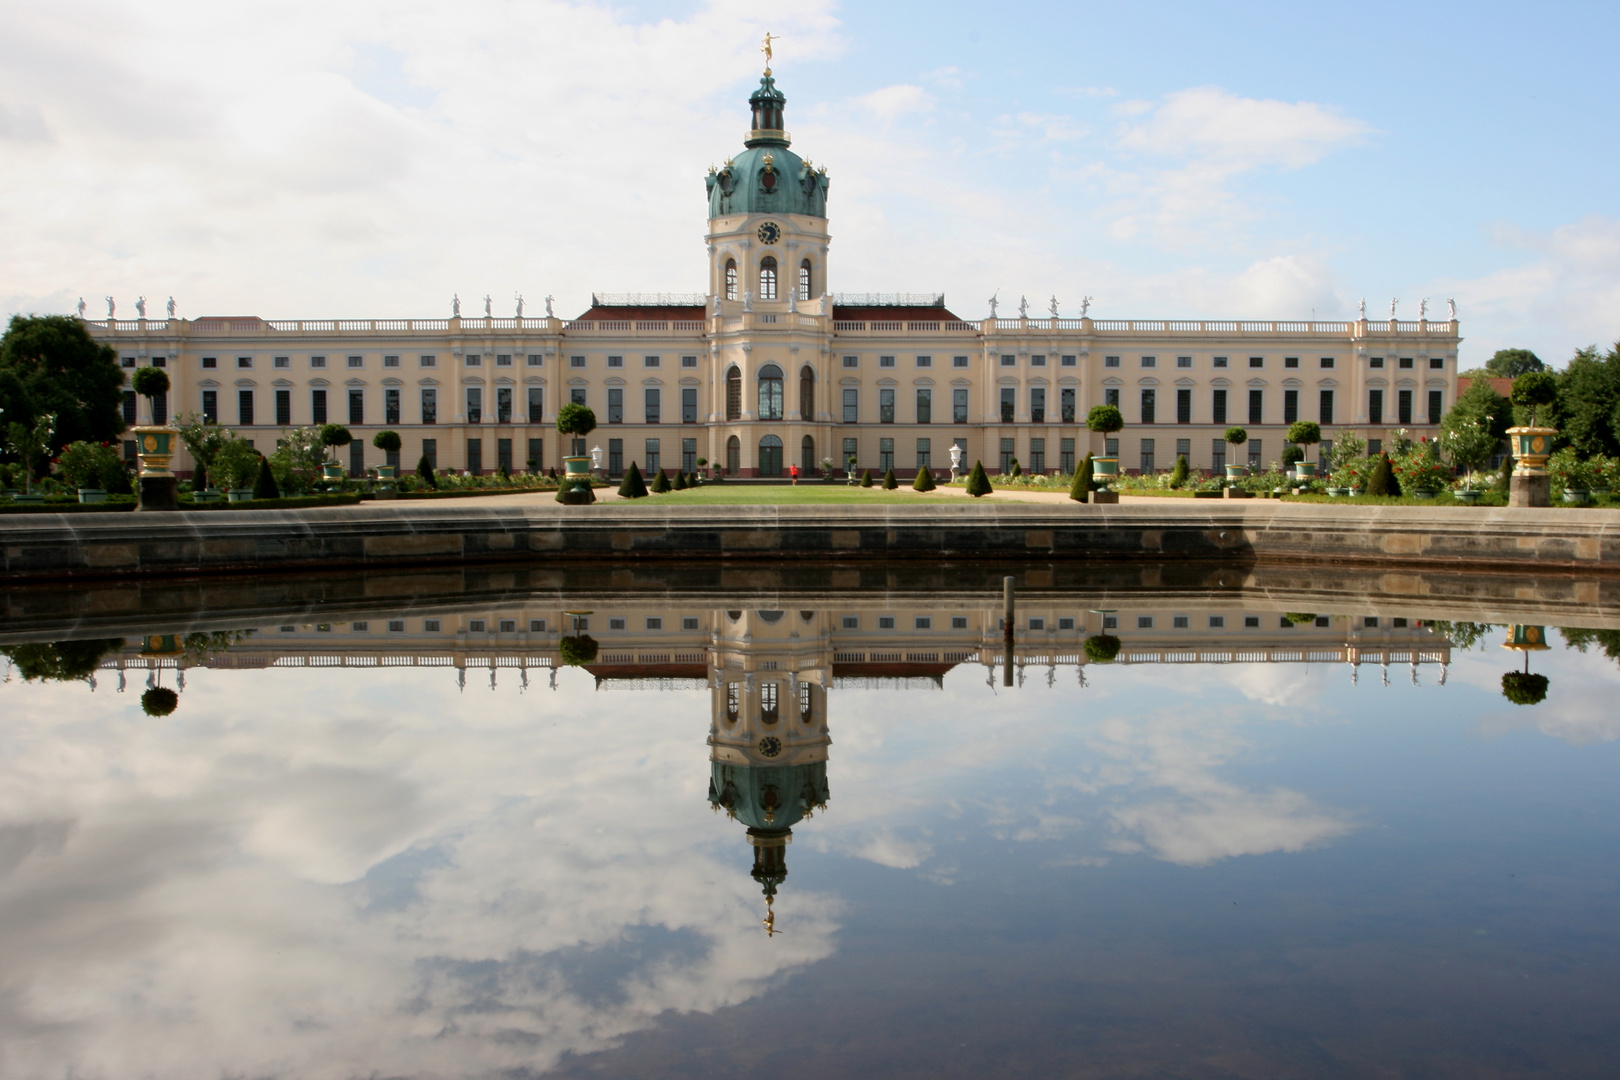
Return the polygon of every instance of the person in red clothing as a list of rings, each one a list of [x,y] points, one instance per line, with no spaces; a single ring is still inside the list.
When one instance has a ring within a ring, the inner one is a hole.
[[[799,469],[797,465],[790,465],[790,470],[791,483],[796,486],[799,474]]]

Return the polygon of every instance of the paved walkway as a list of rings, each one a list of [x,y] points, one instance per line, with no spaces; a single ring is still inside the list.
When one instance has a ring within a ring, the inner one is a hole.
[[[402,500],[399,505],[433,505],[441,507],[494,505],[532,507],[559,506],[552,491],[516,493],[437,500]],[[997,489],[993,495],[985,497],[989,503],[1008,501],[1056,504],[1065,504],[1070,501],[1066,491],[1042,491],[1011,489]],[[1187,506],[1209,507],[1210,502],[1181,497],[1127,496],[1122,497],[1122,503],[1160,504],[1183,504]],[[970,499],[963,488],[941,486],[927,494]],[[622,502],[614,487],[596,489],[597,502]],[[1245,505],[1271,507],[1281,504],[1270,500],[1247,500]],[[912,489],[903,485],[897,493],[905,494]],[[820,488],[820,481],[802,486]],[[728,505],[720,502],[706,502],[702,505]],[[656,504],[659,496],[649,496],[652,505]],[[360,503],[360,507],[372,507],[376,503]],[[762,505],[795,505],[790,503]],[[850,505],[860,505],[852,501]]]

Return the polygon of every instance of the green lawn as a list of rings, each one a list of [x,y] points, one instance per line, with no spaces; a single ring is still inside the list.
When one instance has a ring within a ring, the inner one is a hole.
[[[693,489],[650,496],[646,505],[663,503],[678,504],[721,504],[744,505],[786,504],[869,504],[962,503],[960,498],[916,493],[909,490],[885,491],[878,487],[867,489],[851,487],[841,483],[825,484],[817,481],[798,485],[761,485],[726,483],[712,484]]]

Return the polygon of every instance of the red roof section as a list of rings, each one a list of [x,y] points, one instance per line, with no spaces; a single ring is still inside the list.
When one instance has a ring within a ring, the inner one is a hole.
[[[1488,376],[1486,380],[1498,394],[1504,397],[1510,397],[1512,389],[1513,379],[1506,377]],[[1473,377],[1458,377],[1458,390],[1459,396],[1467,391],[1476,378]]]
[[[897,306],[887,307],[862,307],[834,305],[834,320],[863,321],[892,321],[913,322],[964,321],[944,307]]]
[[[706,309],[701,305],[688,306],[620,307],[593,306],[584,313],[576,317],[575,321],[660,321],[685,320],[702,321],[706,316]]]

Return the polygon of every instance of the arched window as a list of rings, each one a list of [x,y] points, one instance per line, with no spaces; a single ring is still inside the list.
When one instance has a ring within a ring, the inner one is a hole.
[[[778,296],[777,282],[778,278],[777,263],[774,257],[767,256],[761,261],[759,279],[761,300],[776,300]]]
[[[812,368],[806,364],[801,371],[799,391],[800,395],[799,410],[803,421],[810,422],[814,420],[814,397],[815,377]]]
[[[758,420],[783,420],[784,403],[783,398],[783,374],[780,368],[773,364],[767,364],[759,371],[758,405]]]
[[[800,467],[808,475],[813,475],[817,467],[814,438],[806,434],[801,441],[801,460]]]
[[[806,259],[801,262],[799,270],[799,282],[798,287],[800,300],[807,300],[811,298],[812,278],[812,271],[810,259]]]
[[[726,470],[728,475],[735,476],[740,472],[740,439],[734,434],[728,439],[726,449]]]
[[[739,420],[741,416],[742,379],[739,368],[733,366],[728,371],[726,377],[726,420]]]
[[[783,472],[783,449],[781,439],[774,435],[765,435],[759,443],[758,476],[780,476]]]
[[[738,271],[735,259],[728,259],[725,268],[725,296],[727,300],[736,300],[738,296]]]

